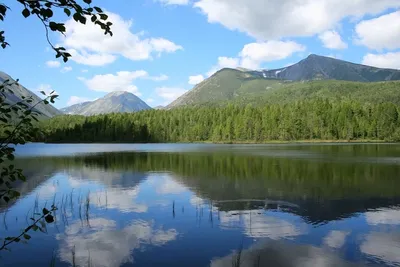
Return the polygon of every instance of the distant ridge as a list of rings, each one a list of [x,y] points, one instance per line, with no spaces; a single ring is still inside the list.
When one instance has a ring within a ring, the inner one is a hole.
[[[94,101],[90,101],[77,104],[61,109],[64,114],[79,115],[83,115],[88,116],[93,115],[113,113],[118,113],[133,112],[150,109],[152,108],[145,103],[145,102],[135,95],[131,93],[123,91],[119,91],[115,92],[112,92],[101,98]]]

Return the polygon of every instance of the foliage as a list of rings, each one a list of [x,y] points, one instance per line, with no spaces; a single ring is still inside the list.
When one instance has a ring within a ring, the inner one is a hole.
[[[32,140],[37,133],[37,124],[35,125],[35,121],[38,122],[38,117],[40,113],[36,111],[35,107],[42,103],[46,104],[53,103],[57,95],[51,94],[44,99],[35,103],[33,97],[24,97],[21,101],[14,103],[9,103],[6,97],[7,93],[13,95],[13,91],[9,88],[17,83],[16,81],[6,80],[0,86],[0,124],[3,137],[0,142],[0,166],[1,170],[0,177],[0,201],[8,202],[19,197],[20,193],[15,188],[14,183],[18,180],[25,181],[26,179],[21,169],[14,166],[12,162],[15,158],[14,154],[15,150],[14,146],[21,144],[25,144],[28,140]],[[31,218],[33,222],[18,236],[14,237],[6,237],[1,246],[0,244],[0,250],[8,250],[7,246],[12,243],[16,242],[20,242],[22,238],[26,240],[30,239],[28,233],[31,229],[44,231],[43,226],[44,222],[50,223],[54,221],[52,213],[56,208],[53,206],[51,210],[43,209],[43,214],[35,214],[41,216],[38,218]],[[42,226],[38,226],[39,222]]]
[[[274,104],[255,106],[228,105],[223,107],[204,107],[184,108],[168,110],[154,110],[132,113],[100,115],[88,117],[78,116],[58,116],[42,124],[45,135],[44,141],[51,142],[194,142],[264,142],[274,140],[286,141],[301,140],[377,140],[400,141],[400,112],[399,107],[391,103],[369,104],[364,105],[353,101],[330,101],[323,99],[314,99],[280,105]]]
[[[21,168],[16,168],[12,162],[15,158],[14,154],[16,145],[24,144],[28,141],[36,139],[37,127],[33,122],[38,121],[39,112],[34,108],[41,103],[48,104],[53,103],[57,95],[53,95],[53,91],[48,97],[44,92],[40,92],[47,97],[33,104],[35,97],[22,97],[21,101],[14,103],[10,103],[7,99],[7,94],[14,94],[11,88],[18,81],[6,80],[0,84],[0,165],[1,170],[0,177],[0,201],[8,202],[19,197],[20,193],[14,189],[14,183],[18,180],[26,181]],[[82,24],[86,24],[87,19],[104,30],[104,35],[108,34],[112,36],[111,27],[112,23],[107,21],[108,17],[98,6],[91,6],[92,0],[82,0],[88,7],[84,7],[74,0],[16,0],[23,6],[22,15],[25,18],[32,16],[36,17],[44,26],[48,43],[56,53],[56,58],[62,57],[66,63],[71,55],[64,47],[55,47],[50,40],[49,31],[65,34],[66,30],[64,23],[58,22],[53,20],[54,12],[61,10],[68,17],[72,16],[75,21]],[[44,208],[39,218],[31,218],[33,222],[18,236],[5,238],[0,250],[8,250],[7,246],[12,243],[21,241],[21,237],[28,241],[31,237],[26,233],[31,230],[43,230],[45,223],[52,223],[54,219],[52,213],[57,208],[53,206],[50,211]],[[10,8],[4,4],[0,3],[0,20],[4,21],[6,15]],[[6,40],[5,35],[5,31],[0,30],[0,46],[4,49],[10,45]],[[40,222],[42,227],[37,226]]]
[[[55,47],[50,40],[49,35],[50,31],[64,34],[66,30],[64,23],[55,21],[53,20],[54,12],[57,10],[62,10],[65,15],[69,17],[72,16],[75,21],[85,25],[88,19],[93,23],[101,28],[104,32],[104,34],[108,34],[112,36],[111,28],[112,22],[107,21],[108,17],[99,6],[91,6],[92,0],[82,0],[88,6],[86,7],[81,6],[78,1],[72,0],[17,0],[23,7],[22,13],[23,17],[36,16],[42,23],[46,32],[46,37],[49,44],[56,53],[56,58],[62,57],[65,63],[71,55],[64,47]],[[9,9],[6,5],[0,3],[0,20],[4,20]],[[5,36],[5,32],[0,30],[0,45],[4,48],[10,45],[6,40]]]

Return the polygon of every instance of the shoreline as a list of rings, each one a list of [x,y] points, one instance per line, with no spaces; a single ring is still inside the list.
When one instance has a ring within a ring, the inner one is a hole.
[[[191,141],[183,142],[170,142],[148,143],[121,142],[110,141],[108,142],[28,142],[31,143],[54,144],[155,144],[153,145],[160,144],[234,144],[262,145],[267,144],[399,144],[400,142],[393,141],[377,140],[364,140],[360,139],[358,140],[293,140],[289,141],[277,140],[273,140],[260,142],[252,141],[221,141],[217,142],[209,141],[197,141],[189,142]]]

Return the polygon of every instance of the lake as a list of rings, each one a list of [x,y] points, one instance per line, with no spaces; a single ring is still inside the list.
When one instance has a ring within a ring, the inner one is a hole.
[[[58,207],[55,223],[48,225],[46,233],[33,232],[27,244],[17,243],[10,246],[11,251],[0,251],[0,266],[129,266],[198,267],[315,266],[400,266],[400,144],[295,144],[261,145],[161,144],[29,144],[17,147],[17,158],[15,165],[24,169],[28,182],[16,185],[22,197],[7,207],[0,207],[0,237],[13,236],[26,227],[32,214],[53,203]]]

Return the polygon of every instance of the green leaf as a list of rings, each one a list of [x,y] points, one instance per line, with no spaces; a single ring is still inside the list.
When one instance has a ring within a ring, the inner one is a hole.
[[[49,214],[49,215],[46,216],[45,219],[47,223],[51,223],[54,222],[54,217],[53,216]]]
[[[79,13],[75,13],[73,16],[73,18],[77,23],[80,19],[81,15]]]
[[[92,0],[82,0],[87,4],[91,4]]]
[[[23,235],[26,240],[32,239],[31,238],[31,236],[27,234],[25,234]]]
[[[103,20],[107,20],[108,16],[109,15],[104,14],[100,14],[100,18]]]
[[[33,231],[36,231],[40,228],[36,225],[33,225],[32,227]]]
[[[71,11],[67,8],[64,8],[64,13],[68,16],[72,15],[71,14]]]
[[[7,157],[7,159],[12,161],[13,159],[14,161],[15,156],[12,154],[8,154]]]
[[[103,12],[101,8],[97,7],[94,7],[94,8],[97,12],[102,13]]]
[[[22,11],[22,15],[26,18],[30,16],[30,11],[26,8]]]
[[[45,215],[49,214],[49,210],[48,210],[45,208],[44,207],[42,211],[44,215]]]

